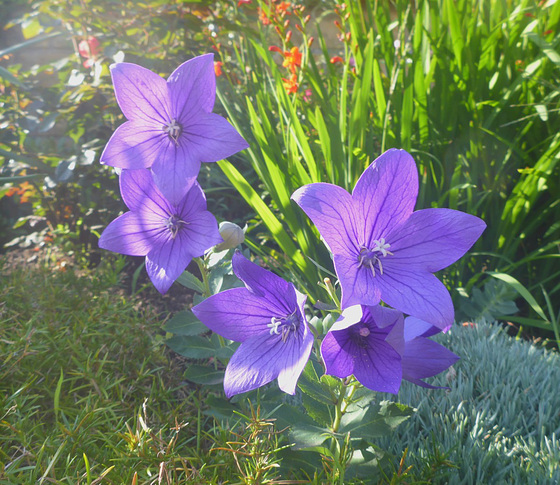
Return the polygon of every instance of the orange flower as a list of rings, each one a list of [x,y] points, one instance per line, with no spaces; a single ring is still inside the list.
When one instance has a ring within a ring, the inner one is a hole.
[[[269,25],[271,22],[267,14],[266,13],[263,9],[259,7],[258,11],[259,15],[259,19],[262,23],[264,25]]]
[[[290,2],[282,2],[276,6],[276,10],[280,15],[284,15],[286,14],[290,15],[291,13],[292,12],[288,12],[288,8],[292,7]]]
[[[223,62],[219,61],[215,61],[214,64],[215,75],[218,77],[222,75],[222,69]]]
[[[290,51],[286,51],[283,53],[284,57],[283,66],[288,68],[293,74],[296,72],[296,68],[301,66],[302,55],[298,48],[299,47],[293,47]]]
[[[293,94],[297,92],[299,85],[297,81],[297,76],[296,74],[292,74],[290,78],[291,79],[282,78],[284,87],[286,90],[288,94]]]
[[[331,64],[339,63],[343,63],[344,61],[342,57],[338,56],[335,56],[331,58],[330,61]]]

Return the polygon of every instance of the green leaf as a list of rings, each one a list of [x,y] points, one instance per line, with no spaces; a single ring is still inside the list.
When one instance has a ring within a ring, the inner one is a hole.
[[[298,424],[291,427],[289,435],[290,441],[294,442],[293,449],[300,450],[302,449],[318,447],[324,443],[326,439],[333,435],[330,430],[313,425],[303,424]]]
[[[508,274],[496,272],[486,272],[491,276],[502,281],[503,281],[515,289],[527,302],[536,313],[544,320],[548,322],[549,320],[540,306],[533,296],[530,293],[518,280]]]
[[[197,384],[206,385],[214,385],[219,384],[223,382],[224,374],[224,370],[216,370],[210,367],[205,366],[201,365],[192,365],[188,367],[184,374],[184,378],[189,381],[193,382]]]
[[[228,400],[224,398],[212,395],[208,395],[204,400],[204,404],[209,408],[203,411],[203,415],[211,416],[219,421],[223,421],[233,419],[240,419],[234,413],[234,411],[239,411],[239,407],[233,404]]]
[[[201,323],[191,311],[181,311],[174,315],[163,327],[164,330],[179,336],[195,336],[200,335],[208,331],[208,329],[202,322]]]
[[[356,438],[359,437],[369,440],[391,434],[396,428],[400,424],[408,419],[414,412],[413,408],[397,403],[389,401],[383,401],[380,403],[371,403],[362,407],[359,403],[349,407],[349,412],[342,417],[341,424],[339,431],[342,435],[350,432],[352,437]]]
[[[313,363],[311,359],[310,359],[307,364],[298,381],[298,386],[303,392],[322,404],[332,405],[335,401],[333,396],[329,391],[328,385],[321,383]]]
[[[60,376],[58,380],[54,395],[54,402],[53,406],[55,414],[58,417],[59,412],[60,408],[60,396],[64,379],[63,369],[61,367],[60,372]]]
[[[215,357],[217,350],[218,350],[210,339],[206,337],[194,336],[175,336],[166,340],[166,344],[175,352],[185,357],[193,359],[203,359],[213,357]]]
[[[28,88],[27,86],[16,77],[8,70],[0,65],[0,77],[13,84],[25,90],[29,89]]]
[[[176,281],[182,285],[201,294],[204,294],[205,290],[204,284],[195,276],[191,272],[185,271]]]
[[[23,21],[21,25],[22,32],[25,39],[27,40],[35,37],[42,32],[43,29],[37,17],[33,17]]]

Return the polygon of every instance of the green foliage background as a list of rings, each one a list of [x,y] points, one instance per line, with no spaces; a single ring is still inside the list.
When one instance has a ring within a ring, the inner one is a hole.
[[[182,61],[203,52],[213,52],[224,73],[218,80],[220,110],[224,110],[252,147],[217,166],[205,165],[201,177],[217,217],[249,221],[248,242],[273,267],[301,285],[314,300],[326,297],[319,284],[333,266],[316,230],[288,197],[303,184],[324,180],[351,189],[362,170],[385,149],[399,146],[413,153],[422,175],[418,207],[450,207],[481,216],[489,227],[468,256],[441,274],[448,287],[469,295],[486,284],[488,270],[509,275],[527,291],[516,294],[521,312],[516,322],[558,331],[557,297],[560,290],[559,240],[560,228],[559,179],[560,127],[558,108],[560,6],[557,2],[453,0],[314,2],[292,3],[282,13],[276,4],[261,0],[238,6],[233,2],[43,0],[29,1],[6,27],[21,36],[20,42],[3,49],[2,76],[0,155],[3,159],[2,176],[26,175],[35,188],[32,223],[39,217],[46,231],[95,252],[97,234],[121,208],[113,171],[96,163],[109,135],[123,120],[113,95],[107,65],[120,60],[136,62],[166,76]],[[285,52],[297,46],[303,55],[302,66],[295,70],[298,92],[288,95],[283,82],[293,74],[282,63],[282,55],[267,49],[273,45]],[[94,36],[101,43],[94,67],[84,67],[76,48],[80,41]],[[230,183],[248,204],[243,206]]]

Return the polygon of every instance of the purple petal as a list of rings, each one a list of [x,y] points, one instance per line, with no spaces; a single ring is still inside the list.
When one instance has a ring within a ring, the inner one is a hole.
[[[394,325],[404,322],[402,312],[389,308],[376,305],[374,306],[367,306],[364,310],[363,320],[373,321],[378,328],[382,329]]]
[[[336,255],[341,254],[348,256],[358,255],[360,243],[356,229],[357,225],[352,198],[343,188],[334,185],[325,183],[314,183],[302,187],[295,191],[291,197],[304,211],[313,222],[332,253]]]
[[[350,338],[350,334],[347,329],[336,331],[329,331],[324,338],[321,347],[321,355],[326,367],[325,373],[331,375],[341,378],[345,378],[354,373],[354,367],[355,355],[358,351],[356,345],[351,342]]]
[[[120,177],[120,188],[121,194],[125,203],[130,210],[142,212],[149,212],[166,220],[172,212],[172,208],[157,188],[154,182],[152,172],[147,169],[141,169],[139,170],[122,170]]]
[[[411,270],[425,270],[431,272],[436,272],[452,264],[466,253],[481,235],[487,225],[480,218],[466,213],[449,209],[425,209],[414,212],[407,221],[387,236],[387,242],[391,245],[390,250],[394,255],[384,259],[383,263],[387,262],[392,266],[398,264]]]
[[[397,351],[387,342],[372,338],[367,342],[371,344],[366,348],[358,347],[358,354],[355,358],[354,369],[354,375],[362,385],[372,390],[380,392],[386,392],[397,394],[402,380],[402,374],[401,357]]]
[[[199,111],[211,112],[214,106],[216,86],[215,81],[215,74],[213,60],[213,54],[206,54],[191,59],[177,67],[167,80],[167,84],[171,98],[173,102],[173,108],[172,117],[182,123],[194,115],[198,115]]]
[[[184,137],[189,148],[197,155],[193,155],[202,162],[215,162],[226,158],[236,153],[249,147],[249,145],[231,124],[223,117],[213,113],[205,113],[201,112],[197,116],[190,120],[188,125],[185,128],[185,133]]]
[[[119,63],[111,65],[111,73],[117,101],[127,120],[141,120],[156,129],[171,120],[171,103],[166,81],[151,71],[138,65],[129,63]]]
[[[183,272],[191,261],[193,257],[187,242],[182,235],[182,231],[178,232],[176,237],[172,239],[170,231],[167,230],[160,238],[158,242],[146,256],[146,266],[147,272],[152,282],[156,288],[161,294],[165,294],[174,282]]]
[[[245,288],[235,288],[221,292],[206,299],[192,308],[194,315],[214,332],[227,339],[242,342],[256,335],[270,334],[270,328],[267,326],[276,315],[265,306],[261,297],[255,295]]]
[[[404,334],[404,338],[406,342],[410,341],[418,337],[429,337],[438,333],[441,332],[442,330],[424,321],[414,317],[407,317],[405,320]],[[447,328],[442,331],[446,332],[449,328]]]
[[[111,222],[103,232],[99,240],[99,247],[105,249],[122,254],[134,256],[146,256],[157,242],[164,229],[160,218],[154,217],[145,217],[133,212],[127,212]]]
[[[384,327],[391,329],[385,339],[386,344],[387,342],[401,357],[405,351],[404,328],[404,317],[401,312],[389,308],[377,306],[385,312],[385,315],[390,315],[389,311],[394,315],[390,318],[392,319],[394,318],[394,322],[391,327]],[[391,320],[389,318],[385,317],[387,320]]]
[[[283,363],[282,367],[278,376],[278,384],[281,390],[291,395],[295,394],[297,382],[309,358],[313,344],[313,335],[306,325],[303,321],[298,330],[297,338],[292,337],[287,340],[285,350],[282,357]],[[303,311],[302,306],[299,311]]]
[[[248,260],[237,250],[232,259],[232,265],[235,275],[244,282],[249,291],[262,299],[262,305],[266,306],[276,317],[284,317],[291,314],[295,310],[298,303],[297,296],[297,291],[294,286],[273,273],[264,269]]]
[[[370,269],[366,267],[358,268],[358,261],[357,256],[352,255],[348,256],[347,255],[335,254],[334,259],[334,266],[339,279],[342,292],[342,307],[345,308],[352,305],[361,304],[371,306],[377,305],[381,298],[381,292],[376,279],[373,275]]]
[[[223,241],[219,231],[217,222],[215,216],[208,211],[201,211],[188,216],[187,226],[183,228],[179,231],[178,235],[181,239],[181,243],[187,247],[189,252],[192,257],[198,257],[203,255],[207,250]]]
[[[356,184],[352,194],[360,226],[360,242],[370,249],[374,240],[378,240],[382,237],[386,239],[391,229],[405,221],[412,213],[416,201],[418,190],[418,174],[416,165],[410,154],[403,150],[391,149],[382,154],[365,170]]]
[[[253,390],[270,382],[276,378],[282,373],[282,387],[295,392],[295,386],[290,379],[300,377],[296,370],[303,367],[309,355],[310,347],[308,343],[295,338],[289,338],[287,342],[283,342],[277,335],[262,334],[254,336],[244,341],[230,360],[226,369],[224,381],[224,389],[227,397]],[[300,358],[293,356],[300,352]]]
[[[200,169],[200,161],[193,157],[191,152],[183,145],[176,145],[170,140],[165,150],[155,162],[152,167],[155,182],[162,193],[171,204],[176,205],[180,202],[194,184]]]
[[[159,158],[160,154],[168,144],[168,137],[159,129],[154,129],[153,125],[149,125],[143,122],[135,121],[128,121],[118,127],[113,134],[105,147],[100,159],[102,163],[112,166],[128,169],[139,169],[148,168]]]
[[[384,302],[402,312],[421,319],[441,329],[445,328],[452,324],[454,319],[454,308],[448,290],[432,273],[417,273],[394,267],[391,271],[387,270],[383,275],[377,275],[375,279],[381,291],[381,297]]]
[[[456,362],[459,358],[458,356],[441,345],[428,339],[420,337],[412,340],[406,343],[405,351],[402,362],[403,372],[403,378],[416,383],[415,380],[422,379],[436,375],[445,370]]]
[[[178,212],[185,220],[189,218],[189,215],[198,212],[207,210],[207,204],[205,195],[201,187],[198,182],[194,182],[193,186],[189,190],[183,199],[178,203],[177,208]]]

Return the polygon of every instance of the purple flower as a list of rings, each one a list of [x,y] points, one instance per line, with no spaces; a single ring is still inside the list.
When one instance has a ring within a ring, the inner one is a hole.
[[[202,256],[206,250],[222,241],[215,217],[206,210],[206,200],[201,188],[196,182],[183,198],[175,205],[166,200],[156,186],[150,170],[123,170],[120,176],[120,184],[121,194],[125,203],[130,210],[110,223],[101,236],[99,242],[99,247],[123,254],[135,256],[146,256],[146,266],[149,277],[160,293],[164,294],[185,269],[193,257]]]
[[[323,340],[321,347],[321,354],[326,367],[326,373],[343,379],[353,374],[359,382],[366,387],[375,391],[397,393],[402,380],[402,354],[404,350],[404,340],[403,333],[404,321],[402,313],[395,310],[377,305],[371,307],[356,305],[345,309],[341,317],[333,325]]]
[[[227,339],[242,342],[227,365],[224,381],[224,388],[227,397],[252,390],[262,386],[277,378],[280,389],[294,395],[297,381],[310,355],[313,339],[304,314],[304,305],[307,297],[296,290],[294,286],[272,273],[250,262],[237,251],[233,257],[232,264],[235,274],[244,282],[246,287],[230,289],[210,297],[194,307],[191,311],[211,330]]]
[[[169,76],[167,81],[149,70],[131,63],[118,63],[111,66],[111,73],[117,101],[128,121],[118,127],[110,139],[101,156],[101,162],[113,166],[128,169],[152,168],[157,185],[168,200],[173,204],[178,204],[195,181],[199,171],[201,162],[216,162],[248,147],[246,142],[224,118],[212,112],[215,99],[215,77],[212,53],[191,59],[180,66]]]
[[[380,300],[403,312],[428,322],[443,330],[453,322],[454,312],[450,295],[444,285],[432,274],[455,262],[474,244],[487,225],[477,217],[451,209],[426,209],[413,212],[418,190],[418,174],[414,160],[406,151],[391,149],[375,160],[362,174],[351,195],[340,187],[325,183],[314,183],[300,188],[291,196],[314,222],[334,257],[334,264],[342,290],[342,308],[357,304],[376,305]]]
[[[432,325],[412,317],[403,320],[403,315],[398,311],[377,305],[372,307],[360,305],[355,305],[344,310],[341,317],[334,324],[325,337],[321,346],[321,354],[326,367],[326,373],[342,378],[352,375],[364,386],[375,391],[398,393],[402,378],[423,387],[436,388],[420,380],[438,374],[456,362],[458,357],[441,345],[426,338],[441,331]]]
[[[459,358],[458,356],[441,345],[427,338],[441,331],[428,323],[413,317],[409,317],[405,319],[405,327],[404,334],[405,346],[402,363],[403,378],[417,385],[428,388],[438,388],[422,381],[422,379],[434,376],[445,370],[456,362]]]

